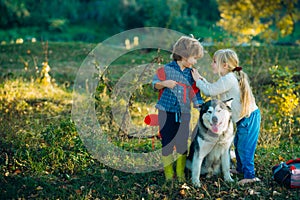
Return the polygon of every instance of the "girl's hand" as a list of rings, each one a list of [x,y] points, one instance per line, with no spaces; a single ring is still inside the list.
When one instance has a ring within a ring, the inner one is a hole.
[[[200,79],[203,80],[203,78],[195,68],[193,68],[191,74],[192,72],[192,74],[194,81],[196,81]]]

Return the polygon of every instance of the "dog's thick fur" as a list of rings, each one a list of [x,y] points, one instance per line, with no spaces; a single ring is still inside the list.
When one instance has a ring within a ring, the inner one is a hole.
[[[219,174],[222,168],[223,177],[225,181],[233,181],[230,175],[230,158],[229,149],[233,140],[234,136],[234,128],[231,115],[231,105],[232,99],[223,102],[219,100],[213,99],[203,104],[200,111],[200,116],[197,124],[193,132],[192,138],[193,140],[191,144],[189,154],[186,165],[188,169],[192,170],[192,183],[197,187],[201,187],[200,178],[200,174],[208,174],[208,178],[210,176]]]

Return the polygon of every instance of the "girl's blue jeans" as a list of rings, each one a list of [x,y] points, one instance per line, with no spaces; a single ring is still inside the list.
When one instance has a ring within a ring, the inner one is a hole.
[[[242,173],[244,174],[244,178],[249,179],[251,179],[255,177],[254,161],[254,156],[260,130],[261,117],[260,110],[258,109],[253,112],[252,112],[250,116],[246,118],[246,117],[237,122],[237,132],[234,139],[234,143],[237,162],[237,171]]]

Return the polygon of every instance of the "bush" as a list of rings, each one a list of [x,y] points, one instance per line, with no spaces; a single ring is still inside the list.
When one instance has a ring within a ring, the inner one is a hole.
[[[270,118],[264,133],[268,135],[268,141],[272,141],[275,137],[277,142],[281,139],[287,140],[287,138],[291,139],[293,135],[297,137],[299,130],[299,125],[300,119],[296,114],[300,112],[296,110],[299,105],[299,92],[300,86],[298,82],[294,82],[293,77],[300,73],[288,67],[276,66],[269,67],[269,72],[271,77],[272,83],[269,85],[265,86],[266,90],[265,93],[268,97],[270,104],[269,109],[267,114]]]

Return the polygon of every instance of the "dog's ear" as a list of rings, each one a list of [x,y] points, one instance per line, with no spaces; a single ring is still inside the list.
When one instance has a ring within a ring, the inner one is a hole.
[[[233,98],[230,98],[230,99],[223,101],[229,109],[231,109],[231,105],[233,100]]]

